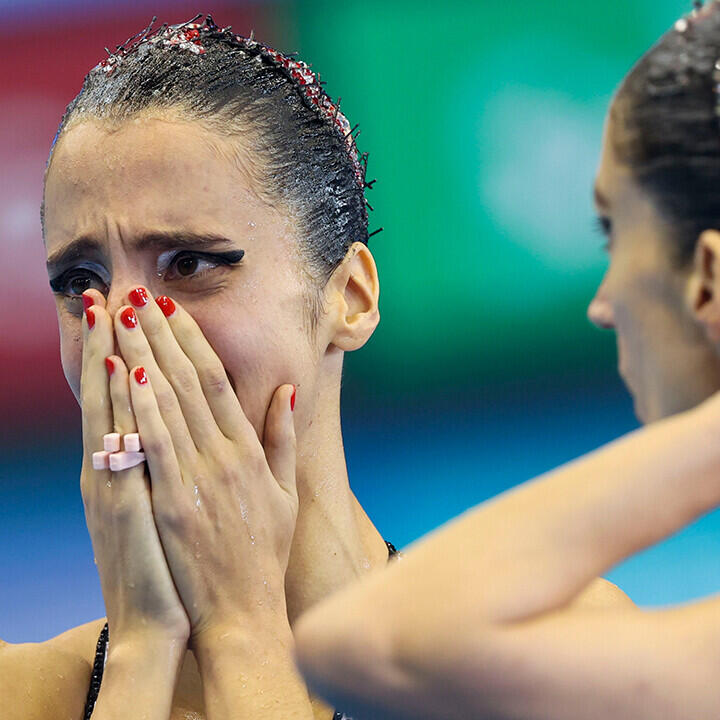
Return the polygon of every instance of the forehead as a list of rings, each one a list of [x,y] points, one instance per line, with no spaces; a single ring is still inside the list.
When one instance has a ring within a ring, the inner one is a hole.
[[[622,126],[613,119],[613,113],[609,112],[605,120],[600,157],[595,179],[595,199],[599,209],[607,211],[629,202],[638,202],[637,192],[638,188],[633,180],[631,169],[625,164],[618,161],[614,147],[618,132],[623,132]]]
[[[224,233],[233,227],[271,228],[288,235],[289,215],[271,204],[257,192],[257,182],[249,171],[252,156],[240,138],[229,140],[209,131],[198,123],[155,117],[133,117],[114,128],[99,120],[84,120],[66,130],[56,145],[45,188],[45,218],[47,250],[81,235],[106,236],[116,228],[130,234],[179,229]]]

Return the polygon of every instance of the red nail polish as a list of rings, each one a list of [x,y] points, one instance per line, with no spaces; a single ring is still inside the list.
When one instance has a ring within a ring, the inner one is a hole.
[[[94,301],[92,297],[83,293],[82,295],[82,299],[84,310],[87,311],[94,303]]]
[[[107,367],[108,376],[111,376],[113,373],[115,368],[114,363],[112,359],[108,357],[108,358],[105,359],[106,369]]]
[[[89,330],[93,329],[95,322],[95,317],[93,308],[89,308],[85,311],[86,313],[87,322]]]
[[[293,385],[293,391],[290,400],[291,412],[294,411],[296,396],[296,391],[297,389],[295,385]]]
[[[161,309],[163,313],[166,317],[170,317],[174,313],[176,309],[175,305],[171,298],[165,295],[156,297],[156,302]]]
[[[142,385],[147,383],[148,379],[145,371],[143,367],[137,367],[134,373],[135,379],[137,383]]]
[[[133,309],[128,307],[123,310],[120,317],[123,325],[129,329],[132,329],[136,327],[138,323],[137,315]]]
[[[143,287],[139,287],[132,290],[128,295],[129,300],[132,305],[136,307],[143,307],[147,304],[148,300],[148,296],[146,291]]]

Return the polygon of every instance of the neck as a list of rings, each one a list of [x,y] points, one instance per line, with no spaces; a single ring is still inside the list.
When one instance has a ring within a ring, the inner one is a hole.
[[[297,416],[297,481],[299,500],[299,512],[286,577],[286,597],[290,623],[311,606],[337,589],[387,562],[388,554],[385,543],[350,489],[342,439],[339,405],[339,384],[334,388],[321,389],[311,417]]]

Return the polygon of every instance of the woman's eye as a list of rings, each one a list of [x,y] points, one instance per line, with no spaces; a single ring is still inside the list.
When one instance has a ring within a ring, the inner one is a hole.
[[[50,282],[51,287],[54,292],[72,298],[80,297],[87,290],[93,288],[104,294],[107,294],[107,285],[97,274],[88,270],[76,269],[68,271]]]
[[[181,280],[197,280],[212,272],[222,266],[229,267],[239,264],[245,252],[240,250],[213,254],[184,251],[177,253],[166,260],[161,255],[159,266],[158,275],[166,281]]]
[[[173,258],[163,276],[165,280],[189,278],[202,274],[217,267],[220,263],[209,258],[187,253],[182,253]]]

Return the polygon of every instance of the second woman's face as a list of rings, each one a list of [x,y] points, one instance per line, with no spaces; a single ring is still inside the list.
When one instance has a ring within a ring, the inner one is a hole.
[[[128,121],[113,131],[99,122],[85,121],[69,129],[58,142],[45,187],[45,235],[49,277],[55,289],[64,373],[75,395],[79,400],[82,345],[82,291],[92,286],[105,294],[110,314],[128,302],[128,291],[140,284],[156,295],[165,294],[178,301],[194,317],[225,366],[248,417],[260,433],[272,392],[282,383],[312,384],[318,363],[305,321],[307,290],[297,252],[297,234],[288,215],[272,207],[255,194],[252,177],[241,168],[250,159],[228,143],[192,122],[171,119],[141,118]]]
[[[671,228],[658,211],[650,196],[637,184],[629,168],[617,161],[613,148],[614,133],[624,132],[610,120],[606,126],[601,160],[596,180],[596,209],[608,233],[609,267],[588,309],[589,319],[598,326],[616,330],[619,371],[634,399],[636,414],[641,421],[650,422],[693,407],[718,389],[718,357],[691,311],[687,290],[689,270],[680,271],[671,264]]]

